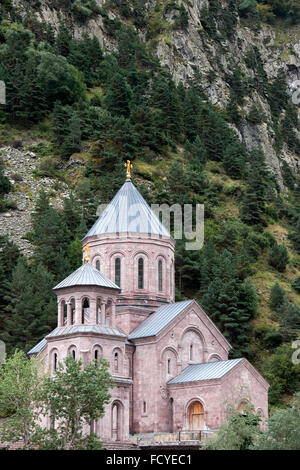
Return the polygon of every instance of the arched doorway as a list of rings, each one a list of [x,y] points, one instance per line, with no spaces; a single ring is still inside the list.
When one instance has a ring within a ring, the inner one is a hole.
[[[189,429],[192,430],[203,430],[204,428],[204,409],[202,404],[198,401],[193,401],[195,402],[192,402],[189,408]]]
[[[115,402],[112,406],[112,416],[111,420],[112,434],[112,440],[116,441],[120,441],[121,439],[121,435],[122,431],[121,427],[122,419],[122,407],[120,403],[119,402]]]

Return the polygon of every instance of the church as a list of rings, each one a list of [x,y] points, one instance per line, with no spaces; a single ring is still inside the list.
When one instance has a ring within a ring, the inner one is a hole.
[[[245,358],[227,359],[231,345],[197,302],[193,299],[175,302],[174,257],[175,241],[132,183],[129,162],[126,181],[83,239],[83,265],[53,288],[58,300],[58,326],[27,353],[44,361],[46,370],[53,373],[59,363],[69,354],[85,363],[102,357],[108,360],[115,386],[111,391],[111,399],[106,408],[104,417],[91,425],[90,431],[99,435],[107,448],[113,444],[123,446],[140,436],[145,439],[178,440],[178,434],[191,436],[193,432],[202,437],[217,430],[226,418],[226,411],[228,404],[241,411],[250,402],[263,419],[268,417],[268,384],[256,369]],[[53,425],[49,416],[47,426]]]

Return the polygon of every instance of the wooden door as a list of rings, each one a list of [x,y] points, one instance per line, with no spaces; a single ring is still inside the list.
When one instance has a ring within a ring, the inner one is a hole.
[[[192,430],[203,430],[204,428],[204,412],[203,407],[201,403],[197,401],[196,401],[191,404],[189,411],[189,429]]]

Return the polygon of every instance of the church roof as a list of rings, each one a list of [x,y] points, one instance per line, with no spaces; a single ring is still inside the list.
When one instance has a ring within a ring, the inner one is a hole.
[[[244,358],[238,358],[240,359],[227,360],[189,365],[183,372],[174,378],[169,381],[168,384],[172,384],[188,382],[196,382],[206,380],[220,379],[227,373],[239,364]]]
[[[54,290],[68,287],[79,286],[96,286],[116,289],[121,290],[118,286],[96,269],[88,263],[84,263],[84,264],[62,281],[54,287]]]
[[[189,305],[194,301],[192,300],[183,301],[169,304],[160,307],[149,317],[145,320],[135,329],[129,334],[128,338],[129,340],[146,337],[155,336],[171,322],[175,318]]]
[[[29,355],[34,354],[38,354],[46,346],[48,337],[56,337],[68,334],[81,333],[95,333],[115,336],[126,337],[125,333],[124,333],[118,328],[111,328],[106,326],[96,325],[74,325],[67,327],[58,327],[56,328],[42,340],[31,349],[27,354]]]
[[[105,210],[85,236],[84,239],[90,236],[99,235],[109,233],[123,233],[132,232],[154,234],[171,238],[170,234],[165,228],[140,193],[132,183],[130,179],[127,179],[110,203],[106,206]]]
[[[68,334],[81,333],[94,333],[110,335],[117,336],[126,337],[125,333],[117,328],[113,328],[105,326],[97,325],[72,325],[74,326],[59,327],[55,328],[51,333],[46,336],[48,337],[56,337]]]
[[[37,344],[27,353],[28,355],[35,354],[39,353],[46,345],[47,343],[46,339],[43,339]]]

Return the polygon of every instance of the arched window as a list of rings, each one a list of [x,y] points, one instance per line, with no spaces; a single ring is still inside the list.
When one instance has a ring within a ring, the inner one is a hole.
[[[138,287],[139,289],[143,289],[144,287],[144,262],[143,258],[139,258],[138,261]]]
[[[58,356],[56,352],[53,355],[53,369],[54,371],[57,370],[58,362]]]
[[[116,258],[115,261],[115,284],[120,287],[121,285],[121,262],[120,258]]]
[[[75,324],[74,323],[75,315],[75,300],[73,297],[71,300],[71,325]]]
[[[119,355],[117,351],[114,355],[114,372],[119,372]]]
[[[71,346],[68,351],[68,355],[72,357],[75,361],[76,357],[76,348],[75,346]]]
[[[100,361],[101,355],[101,348],[98,346],[96,346],[94,350],[94,360],[98,361],[99,359]]]
[[[100,270],[100,260],[97,260],[96,263],[96,268],[99,272]]]
[[[67,305],[65,301],[63,301],[63,325],[67,325]]]
[[[85,322],[85,317],[89,315],[90,311],[89,310],[89,300],[88,298],[84,298],[82,304],[82,324],[86,323]]]
[[[97,317],[97,324],[101,324],[102,320],[101,311],[101,299],[98,298],[97,301],[96,305]]]
[[[160,259],[158,262],[158,290],[160,293],[163,289],[162,278],[162,262]]]
[[[189,357],[190,355],[190,361],[194,360],[193,359],[193,344],[191,344],[190,347],[190,352]]]

